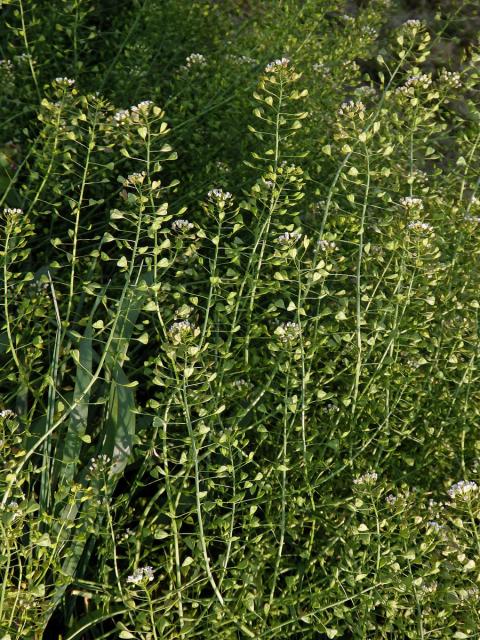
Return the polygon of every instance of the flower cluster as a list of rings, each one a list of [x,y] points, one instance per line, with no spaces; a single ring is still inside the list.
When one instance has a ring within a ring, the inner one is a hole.
[[[312,67],[315,72],[321,74],[325,77],[330,77],[332,76],[332,72],[329,66],[326,64],[322,62],[317,62],[319,63],[314,63]]]
[[[119,125],[131,123],[137,123],[144,117],[149,115],[150,111],[153,106],[153,102],[150,100],[145,100],[127,109],[122,109],[116,112],[113,117],[115,122]]]
[[[408,225],[408,229],[409,229],[417,233],[433,233],[433,227],[428,223],[417,220],[413,221],[411,221]]]
[[[12,420],[16,418],[16,413],[9,409],[5,409],[0,411],[0,418],[6,420]]]
[[[355,89],[355,94],[360,97],[367,98],[372,98],[377,96],[377,91],[374,86],[366,85],[361,85]]]
[[[302,234],[295,232],[286,232],[282,234],[277,237],[277,243],[284,246],[291,246],[295,244],[301,240]]]
[[[351,119],[357,119],[363,120],[365,116],[365,104],[361,101],[355,101],[351,100],[343,103],[337,113],[339,116],[344,117]]]
[[[142,185],[144,181],[146,176],[146,172],[142,172],[140,173],[136,172],[131,174],[130,174],[124,182],[124,186],[133,186]]]
[[[281,70],[287,69],[290,62],[290,59],[286,57],[282,57],[281,59],[277,59],[269,63],[265,68],[265,73],[275,73]]]
[[[186,320],[178,321],[173,323],[168,330],[168,335],[170,339],[174,342],[178,344],[193,336],[195,332],[195,328],[190,321]]]
[[[228,54],[227,56],[230,60],[236,64],[243,65],[251,65],[256,64],[259,62],[257,60],[253,58],[246,55],[242,55]]]
[[[456,89],[461,88],[462,84],[460,73],[446,70],[443,70],[439,77],[439,81],[450,87]]]
[[[136,586],[139,585],[145,585],[149,582],[154,581],[154,572],[152,566],[145,566],[147,567],[139,568],[135,569],[132,575],[127,576],[127,582]]]
[[[466,481],[462,480],[452,485],[448,491],[448,494],[452,500],[460,499],[467,500],[472,497],[472,494],[478,493],[478,485],[473,481]]]
[[[378,476],[378,474],[374,471],[370,471],[372,472],[367,472],[364,474],[358,477],[353,480],[354,485],[373,485],[377,482]]]
[[[194,228],[194,224],[184,219],[179,219],[174,221],[171,225],[172,230],[177,233],[186,233],[192,229]]]
[[[4,216],[9,217],[14,217],[19,216],[23,214],[23,210],[19,208],[11,208],[7,207],[3,209],[3,212]]]
[[[421,199],[417,197],[411,196],[407,196],[400,199],[399,204],[406,209],[410,211],[412,210],[419,211],[423,210],[423,203]]]
[[[217,188],[209,191],[207,195],[210,201],[214,203],[219,204],[225,205],[229,201],[232,199],[232,194],[227,191],[224,192],[221,188]]]
[[[417,19],[409,19],[403,23],[402,28],[406,31],[412,32],[414,33],[420,30],[423,26],[423,22]]]
[[[97,457],[92,458],[89,465],[88,469],[91,474],[96,474],[100,475],[105,473],[108,469],[111,463],[111,460],[108,455],[102,454]]]
[[[429,88],[432,82],[432,80],[430,76],[426,74],[417,74],[419,75],[410,76],[406,81],[404,86],[408,88],[412,87],[417,88],[417,87],[425,89]]]
[[[464,216],[464,220],[471,223],[476,224],[480,223],[480,216],[473,216],[469,214],[467,214]]]
[[[285,344],[290,344],[296,341],[300,335],[301,331],[300,327],[297,323],[293,322],[286,322],[278,326],[275,332],[281,342]]]
[[[397,502],[398,498],[398,497],[392,494],[389,494],[386,498],[386,502],[391,506],[392,506]]]
[[[322,409],[323,413],[325,413],[331,415],[339,412],[340,410],[338,406],[332,403],[327,403]]]
[[[333,241],[323,240],[323,239],[318,242],[318,247],[321,251],[328,252],[337,251],[338,249],[337,244]]]
[[[189,69],[196,66],[204,67],[207,63],[206,57],[202,54],[198,53],[193,53],[186,57],[185,69]]]
[[[434,531],[439,531],[442,529],[442,525],[441,525],[436,521],[428,521],[427,524],[428,528]]]
[[[65,77],[57,77],[54,82],[61,87],[67,88],[72,86],[75,84],[75,80]]]

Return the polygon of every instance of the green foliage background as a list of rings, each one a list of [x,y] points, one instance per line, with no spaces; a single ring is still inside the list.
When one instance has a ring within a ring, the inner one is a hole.
[[[357,638],[478,638],[480,515],[478,423],[480,162],[478,42],[472,28],[478,21],[477,3],[346,2],[339,0],[186,1],[178,0],[3,0],[0,4],[0,368],[0,573],[0,639],[187,638]]]

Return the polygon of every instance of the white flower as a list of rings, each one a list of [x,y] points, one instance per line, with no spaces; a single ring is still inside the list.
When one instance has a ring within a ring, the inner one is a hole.
[[[410,19],[406,21],[405,21],[402,26],[406,29],[413,31],[416,31],[423,27],[423,22],[417,19]]]
[[[56,78],[55,79],[55,83],[63,87],[70,87],[74,85],[75,84],[75,80],[65,77],[58,77]]]
[[[195,327],[187,320],[183,320],[181,321],[177,321],[173,323],[168,330],[168,335],[172,341],[178,344],[182,342],[186,339],[191,337],[195,332]]]
[[[277,335],[281,342],[285,344],[289,344],[296,341],[300,335],[301,331],[300,327],[297,323],[293,322],[286,322],[279,325],[275,331],[275,335]]]
[[[316,63],[314,63],[312,69],[317,73],[321,73],[323,76],[328,77],[332,75],[331,68],[330,70],[329,66],[324,63],[320,62]]]
[[[427,524],[427,526],[431,529],[435,531],[438,531],[442,529],[442,526],[436,521],[428,521]]]
[[[141,112],[142,113],[148,113],[150,109],[153,105],[153,102],[150,100],[145,100],[143,101],[142,101],[136,105],[132,106],[130,110],[134,114]]]
[[[371,485],[375,484],[378,478],[378,474],[376,472],[372,471],[373,472],[367,472],[361,476],[354,479],[353,481],[354,485]]]
[[[280,70],[287,68],[290,62],[290,59],[286,57],[282,57],[281,59],[277,59],[269,63],[265,68],[265,73],[274,73]]]
[[[392,506],[397,502],[398,498],[399,497],[392,495],[394,494],[389,494],[386,498],[386,502],[390,505]]]
[[[146,176],[146,172],[137,172],[130,174],[124,182],[124,186],[135,185],[139,185],[143,184],[144,181]]]
[[[418,233],[433,233],[433,228],[429,223],[418,221],[420,220],[416,220],[411,222],[408,224],[408,229]]]
[[[3,209],[3,212],[5,216],[18,216],[23,214],[23,210],[19,208],[11,208],[7,207]]]
[[[186,62],[185,66],[187,69],[191,68],[196,65],[202,67],[206,65],[207,63],[206,57],[202,54],[198,53],[193,53],[186,57]]]
[[[318,248],[323,251],[327,252],[331,251],[335,251],[337,250],[337,246],[335,242],[321,239],[318,243]]]
[[[145,566],[147,567],[139,568],[135,569],[132,575],[127,576],[127,582],[135,585],[144,584],[144,585],[154,580],[154,572],[152,566]]]
[[[97,457],[92,458],[89,465],[88,470],[93,474],[101,474],[106,472],[111,463],[111,460],[108,455],[102,454]]]
[[[300,241],[303,235],[295,231],[293,232],[286,232],[282,234],[277,237],[277,243],[284,245],[290,246]]]
[[[467,214],[464,216],[464,220],[468,222],[470,222],[476,224],[480,223],[480,216],[474,216]]]
[[[351,100],[343,103],[338,111],[338,115],[342,117],[346,117],[352,119],[357,117],[362,120],[364,119],[365,111],[365,106],[362,101],[355,101]]]
[[[229,191],[224,192],[221,188],[217,188],[209,191],[207,195],[211,202],[220,204],[224,204],[232,199],[232,195]]]
[[[9,409],[5,409],[1,411],[0,412],[0,418],[5,419],[14,419],[17,417],[15,413],[11,410]]]
[[[401,206],[408,210],[414,209],[418,211],[423,209],[423,203],[421,199],[417,197],[411,196],[407,196],[401,198],[399,202]]]
[[[129,120],[130,118],[130,114],[129,110],[128,110],[123,109],[116,112],[113,117],[117,124],[123,124]]]
[[[452,485],[448,491],[448,494],[452,500],[459,499],[467,499],[471,497],[474,493],[478,492],[478,485],[473,481],[466,481],[462,480]]]
[[[184,219],[177,219],[179,220],[175,220],[172,224],[171,227],[174,232],[181,233],[185,233],[189,231],[194,228],[194,225],[188,221]]]
[[[458,72],[454,72],[443,70],[439,77],[440,81],[452,88],[459,88],[462,86],[461,77]]]

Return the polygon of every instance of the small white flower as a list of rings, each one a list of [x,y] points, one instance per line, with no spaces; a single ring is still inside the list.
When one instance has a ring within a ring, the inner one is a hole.
[[[421,21],[417,19],[410,19],[406,21],[402,25],[405,29],[413,31],[418,31],[423,25],[422,21]]]
[[[335,242],[333,241],[323,240],[323,239],[318,242],[318,248],[323,251],[328,252],[336,251],[337,250],[337,246]]]
[[[224,192],[221,188],[217,188],[209,191],[207,195],[210,201],[216,203],[220,204],[224,204],[232,199],[232,194],[227,191]]]
[[[144,181],[146,176],[146,172],[137,172],[130,174],[124,182],[124,186],[132,186],[139,185],[143,184]]]
[[[443,528],[442,527],[437,521],[428,521],[427,524],[427,526],[431,529],[435,531],[439,531]]]
[[[174,343],[178,344],[189,338],[193,336],[195,332],[195,328],[190,321],[186,320],[178,321],[173,323],[168,330],[168,335]]]
[[[145,100],[143,101],[142,101],[136,105],[132,106],[130,110],[133,114],[143,113],[144,114],[148,113],[151,107],[153,106],[153,102],[150,100]]]
[[[11,420],[16,418],[17,417],[15,413],[11,410],[9,409],[5,409],[1,411],[0,412],[0,418],[5,419],[9,419]]]
[[[398,498],[399,497],[392,495],[394,494],[389,494],[386,498],[386,502],[391,506],[392,506],[397,502]]]
[[[465,500],[471,498],[473,494],[478,493],[478,485],[473,481],[466,481],[462,480],[452,485],[448,491],[448,494],[452,500],[459,499],[463,499]]]
[[[75,84],[75,80],[65,77],[58,77],[56,78],[55,79],[55,83],[63,87],[70,87],[74,85]]]
[[[172,223],[171,227],[174,232],[179,233],[185,233],[189,231],[194,228],[194,225],[188,221],[184,219],[177,219]]]
[[[353,119],[358,117],[359,119],[363,120],[365,115],[365,104],[361,101],[355,101],[351,100],[343,103],[337,113],[339,116],[348,118]]]
[[[408,224],[408,229],[409,229],[417,233],[433,233],[433,227],[428,223],[417,220],[413,221]]]
[[[19,208],[11,208],[7,207],[3,209],[3,212],[5,216],[18,216],[23,214],[23,210]]]
[[[288,68],[290,61],[290,59],[286,57],[282,57],[281,59],[277,59],[269,63],[265,68],[265,73],[274,73],[280,70]]]
[[[198,53],[193,53],[186,57],[186,62],[185,66],[188,70],[194,66],[198,66],[202,67],[206,65],[207,63],[206,57],[202,54]]]
[[[101,474],[105,473],[112,462],[108,455],[102,454],[98,456],[91,459],[90,464],[88,468],[91,474]]]
[[[375,484],[378,478],[378,474],[374,471],[370,472],[367,472],[364,474],[358,477],[353,480],[354,485],[371,485]]]
[[[324,63],[320,62],[316,63],[314,63],[312,67],[315,72],[321,74],[326,77],[330,77],[332,74],[330,67]]]
[[[290,246],[300,241],[303,235],[295,231],[293,232],[286,232],[278,236],[276,240],[278,244]]]
[[[293,322],[287,322],[281,324],[276,328],[275,333],[278,337],[281,342],[285,344],[290,344],[296,341],[299,337],[301,332],[301,328],[297,323]]]
[[[467,214],[464,216],[464,220],[471,223],[476,224],[480,223],[480,216],[474,216]]]
[[[411,196],[407,196],[400,199],[399,204],[408,210],[416,210],[418,211],[423,210],[423,203],[421,199],[417,197]]]
[[[142,584],[146,585],[149,582],[153,581],[154,577],[154,572],[152,566],[145,566],[147,567],[139,568],[135,569],[132,575],[127,576],[127,582],[136,586]]]
[[[461,88],[462,84],[460,73],[451,71],[443,70],[439,77],[440,81],[452,88]]]
[[[130,118],[130,114],[129,110],[128,110],[123,109],[116,112],[113,117],[117,124],[123,124],[127,122]]]

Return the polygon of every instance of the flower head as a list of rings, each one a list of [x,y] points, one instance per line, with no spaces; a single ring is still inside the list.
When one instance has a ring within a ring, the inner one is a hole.
[[[295,232],[286,232],[278,236],[276,240],[278,244],[285,246],[291,246],[295,244],[301,240],[302,234]]]
[[[364,474],[358,477],[353,480],[354,485],[374,485],[378,478],[378,474],[374,471],[370,471],[372,472],[367,472]]]
[[[172,230],[177,233],[185,233],[189,231],[194,228],[194,225],[190,222],[184,219],[176,219],[171,225]]]
[[[209,191],[207,195],[210,201],[216,204],[224,205],[232,199],[232,194],[219,188],[217,188]]]
[[[58,85],[65,88],[73,86],[75,84],[75,80],[65,77],[57,77],[54,82]]]
[[[423,210],[423,203],[421,199],[417,197],[411,196],[407,196],[401,198],[399,202],[401,206],[408,210],[416,210],[418,211]]]
[[[288,322],[280,324],[276,329],[275,333],[283,344],[292,344],[299,338],[301,331],[300,327],[297,323],[293,322]]]
[[[408,229],[413,231],[417,233],[425,233],[429,234],[433,233],[433,227],[428,223],[417,220],[413,221],[411,221],[408,225]]]
[[[186,59],[185,68],[189,69],[196,66],[204,67],[207,63],[206,57],[202,54],[198,53],[191,53]]]
[[[0,411],[0,418],[6,420],[12,420],[16,418],[17,417],[15,413],[11,410],[9,409],[5,409]]]
[[[365,116],[365,104],[361,101],[355,101],[351,100],[343,103],[338,111],[338,115],[346,118],[353,119],[357,118],[363,120]]]
[[[142,568],[138,568],[134,570],[133,574],[127,577],[127,582],[136,586],[139,585],[145,585],[154,580],[154,572],[152,566],[147,566]]]
[[[286,57],[282,57],[281,59],[277,59],[269,63],[265,68],[265,73],[274,73],[280,70],[288,68],[289,62],[290,64],[290,59]]]
[[[474,496],[478,491],[478,485],[473,481],[466,481],[462,480],[452,485],[448,491],[448,494],[452,500],[467,500]]]

